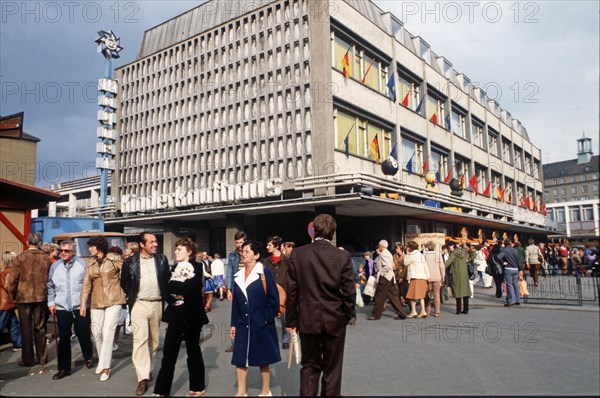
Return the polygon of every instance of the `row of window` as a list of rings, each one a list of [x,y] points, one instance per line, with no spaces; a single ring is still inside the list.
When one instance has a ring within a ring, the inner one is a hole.
[[[594,221],[594,211],[593,206],[582,206],[578,207],[570,208],[567,210],[569,211],[570,221]],[[553,209],[548,209],[548,216],[553,220],[559,222],[566,222],[565,212],[565,208],[555,208]]]
[[[523,205],[527,197],[531,197],[533,203],[541,201],[542,193],[504,176],[501,172],[472,161],[457,153],[453,153],[454,163],[450,162],[451,151],[436,144],[431,144],[431,152],[427,155],[424,150],[426,146],[424,141],[407,130],[401,130],[401,142],[397,149],[391,130],[356,114],[341,108],[334,108],[334,131],[337,150],[346,154],[374,161],[382,161],[393,155],[394,150],[397,159],[404,170],[415,174],[422,174],[428,171],[436,174],[438,181],[447,183],[452,178],[458,178],[465,188],[470,185],[471,177],[476,174],[478,192],[482,194],[488,190],[486,194],[498,200],[517,205]]]
[[[554,185],[564,184],[568,181],[569,183],[573,183],[577,182],[577,176],[572,176],[568,178],[563,177],[551,179],[551,183]],[[594,172],[591,176],[591,181],[595,181],[599,179],[599,174]],[[587,181],[588,177],[587,175],[583,174],[579,176],[579,180],[582,182]],[[550,184],[550,181],[546,182]]]
[[[392,74],[394,68],[390,63],[379,60],[368,50],[354,43],[344,34],[336,30],[332,30],[332,67],[345,75],[358,81],[383,95],[393,99],[391,90],[392,84],[399,94],[396,99],[399,104],[425,117],[433,123],[452,132],[456,136],[471,142],[476,146],[486,151],[532,176],[539,177],[541,173],[541,161],[514,144],[507,138],[500,139],[500,133],[489,126],[449,99],[444,94],[430,86],[424,84],[423,80],[412,73],[403,64],[398,64],[396,68],[398,75],[393,81],[388,76]]]
[[[566,195],[566,188],[561,188],[559,189],[553,189],[553,194],[554,196],[558,196],[560,191],[560,196],[561,195]],[[581,185],[581,193],[585,194],[588,193],[589,189],[587,185],[583,185],[582,187]],[[571,187],[570,189],[570,193],[573,194],[577,194],[578,192],[577,187]],[[599,190],[599,184],[595,184],[591,187],[593,188],[593,192],[598,192]]]

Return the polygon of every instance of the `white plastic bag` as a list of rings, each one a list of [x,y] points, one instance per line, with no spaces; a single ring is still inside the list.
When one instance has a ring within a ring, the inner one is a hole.
[[[292,357],[295,356],[296,360],[296,364],[299,364],[301,360],[301,356],[300,341],[298,334],[295,332],[291,332],[290,335],[290,345],[288,357],[288,370],[291,366],[292,362]]]
[[[376,279],[375,277],[371,275],[368,279],[364,290],[364,294],[373,297],[375,296],[376,284]]]
[[[362,297],[361,291],[359,286],[357,289],[356,287],[356,305],[361,308],[364,307],[364,303]]]

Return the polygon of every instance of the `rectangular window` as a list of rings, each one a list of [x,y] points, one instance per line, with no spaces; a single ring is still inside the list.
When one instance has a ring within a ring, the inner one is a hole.
[[[473,118],[471,120],[471,130],[472,140],[473,144],[481,148],[483,148],[484,143],[483,136],[483,125],[478,122]],[[493,145],[497,145],[495,140],[494,142],[489,144],[493,149]],[[495,155],[496,153],[492,151],[490,151],[491,153]]]
[[[577,192],[577,188],[575,187],[571,187],[571,194],[576,194]]]
[[[556,196],[558,195],[558,190],[556,189],[553,190],[553,195]]]
[[[398,83],[399,93],[398,97],[400,104],[414,111],[416,111],[421,99],[421,92],[420,83],[412,80],[407,77],[403,77],[400,71],[401,76],[398,79],[399,85]]]
[[[339,71],[343,73],[343,60],[347,53],[348,57],[350,71],[350,76],[359,79],[358,74],[360,73],[360,69],[356,67],[355,59],[354,46],[349,43],[338,36],[339,35],[334,35],[333,46],[334,46],[333,53],[333,67]]]
[[[511,149],[511,145],[510,141],[502,139],[502,159],[507,163],[514,164],[513,153]]]
[[[447,155],[439,152],[433,149],[432,150],[431,155],[429,160],[431,163],[429,167],[430,170],[434,170],[436,174],[436,178],[439,183],[443,182],[448,173],[448,159]]]
[[[584,207],[582,208],[583,216],[583,220],[586,221],[594,221],[593,208],[594,207]]]
[[[574,209],[570,209],[570,217],[571,221],[581,221],[581,216],[579,208],[572,208]]]
[[[339,110],[335,110],[336,140],[336,149],[376,161],[382,161],[388,157],[392,144],[392,140],[391,131],[378,126],[370,122],[344,112]]]
[[[557,222],[565,222],[565,212],[564,208],[557,208],[559,209],[555,209],[555,213],[556,217],[555,218]]]
[[[574,176],[570,177],[570,179],[571,183],[575,183],[576,182],[576,178],[577,177]]]
[[[412,173],[416,174],[420,174],[422,172],[423,158],[423,148],[422,144],[412,139],[402,136],[402,142],[401,161],[404,169],[408,171],[407,166],[410,160],[412,159],[411,165],[412,169]]]
[[[562,195],[566,195],[566,188],[561,188],[560,190],[560,194]]]
[[[599,190],[599,186],[598,184],[594,184],[593,186],[593,190],[594,192],[598,192]]]
[[[581,175],[581,181],[586,181],[586,175]]]
[[[588,193],[588,187],[589,186],[585,185],[581,187],[581,192],[584,193]]]

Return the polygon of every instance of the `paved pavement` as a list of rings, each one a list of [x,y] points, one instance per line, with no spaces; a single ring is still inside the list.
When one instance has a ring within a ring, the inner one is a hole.
[[[468,315],[454,315],[453,300],[443,308],[442,317],[399,321],[394,320],[392,311],[385,311],[380,321],[366,321],[371,305],[358,309],[358,323],[348,329],[342,392],[346,395],[370,396],[382,395],[600,395],[599,334],[599,303],[586,303],[581,307],[533,305],[505,308],[500,300],[493,297],[493,289],[477,289]],[[0,352],[0,395],[8,396],[133,396],[136,385],[135,373],[130,360],[132,340],[131,336],[122,336],[120,349],[114,354],[112,376],[107,382],[100,382],[98,375],[84,367],[77,342],[73,339],[73,375],[58,381],[51,380],[56,371],[55,345],[51,343],[49,362],[46,367],[23,368],[16,365],[21,356],[5,346]],[[230,354],[223,351],[229,346],[228,331],[230,303],[216,301],[203,337],[202,349],[206,365],[207,395],[229,396],[235,393],[235,369],[230,363]],[[289,369],[285,360],[271,367],[271,386],[274,395],[297,395],[299,391],[299,365],[294,365]],[[188,390],[185,351],[183,346],[176,369],[173,395],[185,395]],[[251,367],[248,378],[248,395],[255,396],[261,391],[259,370]],[[160,365],[157,360],[153,371],[156,376]],[[162,345],[156,359],[162,358]],[[147,395],[152,395],[152,384]]]

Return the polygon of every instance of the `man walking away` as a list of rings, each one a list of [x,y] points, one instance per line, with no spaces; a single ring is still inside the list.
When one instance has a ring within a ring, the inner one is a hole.
[[[46,325],[45,318],[47,303],[47,292],[48,273],[52,263],[47,255],[39,249],[41,238],[39,234],[30,233],[27,238],[28,249],[16,257],[13,264],[13,268],[7,279],[7,289],[11,297],[16,303],[21,326],[22,344],[22,359],[17,365],[30,367],[34,366],[34,344],[39,363],[43,365],[47,363]]]
[[[347,251],[337,249],[331,242],[337,227],[334,217],[322,213],[313,220],[315,238],[312,243],[295,249],[288,264],[287,283],[287,326],[290,333],[298,330],[301,342],[302,358],[302,367],[300,373],[300,396],[316,396],[319,389],[319,378],[321,378],[321,396],[340,396],[346,328],[349,322],[356,317],[355,309],[356,291],[351,256]]]

